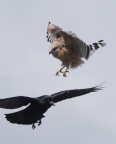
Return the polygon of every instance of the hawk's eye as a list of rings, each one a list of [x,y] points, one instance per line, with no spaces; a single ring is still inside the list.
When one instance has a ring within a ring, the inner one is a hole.
[[[56,47],[52,49],[53,51],[57,49],[57,47]]]

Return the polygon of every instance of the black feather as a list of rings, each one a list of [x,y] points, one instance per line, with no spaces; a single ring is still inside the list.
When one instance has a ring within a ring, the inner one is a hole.
[[[60,92],[56,93],[50,96],[53,98],[53,99],[55,103],[59,102],[63,100],[68,99],[75,97],[84,95],[92,92],[96,92],[100,90],[102,90],[103,87],[100,87],[103,85],[98,85],[98,86],[90,88],[84,89],[79,89],[71,90],[67,90]]]
[[[22,106],[24,106],[30,103],[30,105],[24,109],[20,111],[14,113],[6,114],[6,118],[9,122],[18,124],[27,125],[33,124],[32,125],[33,130],[35,127],[34,123],[38,123],[39,126],[42,122],[41,119],[45,117],[43,114],[53,105],[53,101],[54,102],[56,103],[66,99],[69,99],[74,97],[81,96],[87,94],[91,92],[96,92],[104,88],[101,86],[105,83],[102,84],[95,87],[83,89],[81,89],[67,90],[63,91],[53,94],[50,96],[45,95],[40,97],[34,98],[33,98],[22,96],[13,97],[9,98],[1,99],[0,102],[0,107],[2,108],[11,109],[18,108]]]

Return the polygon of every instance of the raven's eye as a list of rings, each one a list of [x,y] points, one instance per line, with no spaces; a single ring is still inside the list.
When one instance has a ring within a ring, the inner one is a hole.
[[[50,99],[50,98],[48,98],[47,100],[49,103]]]
[[[50,101],[52,101],[51,97],[49,100]]]
[[[50,98],[49,97],[48,102],[51,102],[52,100],[52,98]]]

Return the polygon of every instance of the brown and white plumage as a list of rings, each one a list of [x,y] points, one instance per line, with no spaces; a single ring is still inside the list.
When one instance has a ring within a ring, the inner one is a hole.
[[[66,73],[69,68],[76,68],[82,64],[85,62],[81,59],[84,58],[87,60],[91,54],[97,50],[97,49],[106,45],[107,44],[102,41],[104,40],[101,40],[97,42],[90,45],[88,45],[79,38],[73,33],[71,31],[67,32],[62,30],[62,29],[57,26],[54,25],[49,22],[48,24],[47,33],[47,41],[51,43],[51,45],[49,49],[49,54],[52,54],[53,56],[61,61],[63,66],[60,70],[58,70],[56,74],[57,76],[59,72],[62,72],[64,77],[65,75],[66,77]],[[63,73],[62,70],[65,66],[66,68],[66,69]]]

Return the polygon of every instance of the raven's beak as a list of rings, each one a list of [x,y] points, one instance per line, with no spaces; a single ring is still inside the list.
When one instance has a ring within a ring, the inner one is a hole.
[[[52,104],[51,105],[55,106],[55,103],[52,101],[48,103]]]

